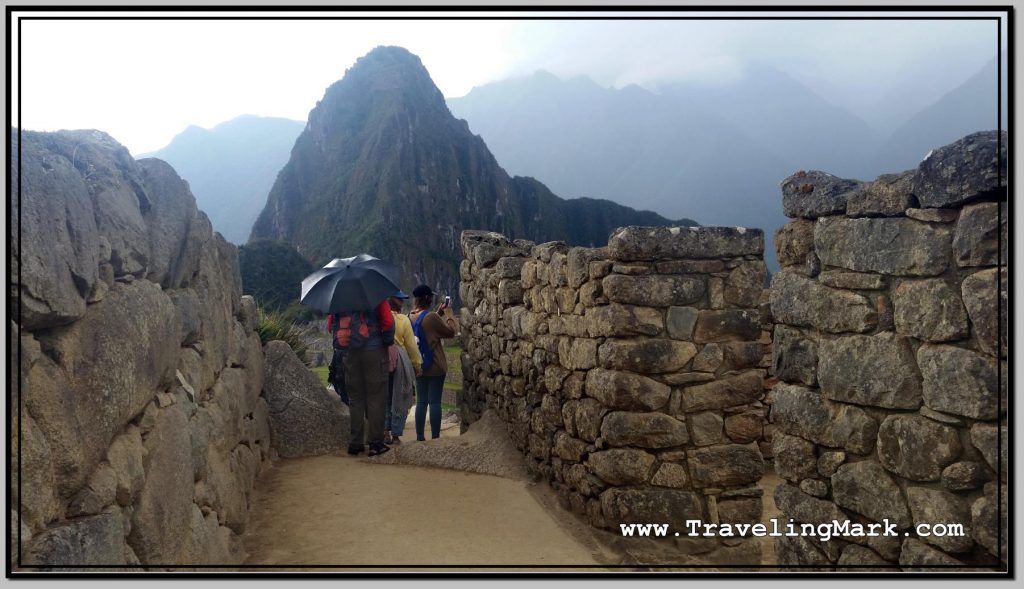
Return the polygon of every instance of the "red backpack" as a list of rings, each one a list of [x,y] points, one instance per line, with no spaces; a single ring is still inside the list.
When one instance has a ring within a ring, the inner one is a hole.
[[[336,315],[333,328],[333,342],[335,347],[346,350],[364,348],[373,336],[380,337],[380,326],[375,313],[367,314],[363,312],[356,313],[341,313]]]

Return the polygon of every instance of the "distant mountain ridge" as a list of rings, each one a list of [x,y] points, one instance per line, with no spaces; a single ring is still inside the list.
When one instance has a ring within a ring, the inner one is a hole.
[[[1007,113],[1010,107],[1007,98],[1008,85],[1003,77],[1000,96],[998,61],[994,58],[980,70],[960,85],[944,95],[909,119],[906,123],[895,129],[878,150],[875,161],[876,167],[883,171],[898,171],[917,166],[932,148],[950,143],[961,137],[980,130],[1007,129]],[[1002,102],[1002,113],[998,111],[1000,97]]]
[[[177,136],[164,148],[138,157],[156,157],[169,163],[188,182],[200,209],[207,213],[215,230],[220,232],[227,240],[237,244],[245,242],[279,171],[287,161],[295,139],[305,126],[303,122],[280,118],[243,115],[209,129],[191,126]]]
[[[475,87],[466,96],[447,99],[450,109],[484,139],[497,158],[513,173],[535,176],[563,195],[613,196],[625,205],[647,208],[668,216],[685,214],[706,225],[737,225],[764,228],[766,236],[766,259],[771,269],[777,268],[772,240],[773,232],[787,221],[780,208],[779,182],[797,170],[820,170],[843,177],[865,179],[914,167],[929,148],[947,143],[971,132],[996,128],[995,62],[909,120],[905,126],[880,134],[853,112],[828,101],[793,76],[768,65],[748,64],[739,79],[718,85],[666,83],[651,91],[635,86],[605,89],[584,76],[565,80],[545,71]]]
[[[695,224],[687,219],[674,223],[654,213],[636,210],[605,200],[562,200],[533,178],[509,177],[479,137],[472,134],[465,122],[454,118],[419,58],[400,47],[378,47],[357,61],[339,81],[330,86],[310,114],[308,126],[297,139],[290,159],[281,171],[252,230],[251,238],[289,241],[305,257],[320,265],[332,258],[366,252],[394,262],[401,268],[405,288],[421,282],[452,293],[458,281],[459,235],[463,229],[483,229],[536,241],[561,240],[578,245],[604,245],[613,228],[633,224]]]

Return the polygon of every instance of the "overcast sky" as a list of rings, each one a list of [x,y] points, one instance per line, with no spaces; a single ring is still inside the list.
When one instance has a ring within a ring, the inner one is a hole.
[[[654,89],[660,82],[686,80],[702,83],[727,83],[746,61],[766,62],[803,80],[828,99],[855,110],[907,93],[945,92],[996,56],[997,33],[994,21],[859,20],[771,21],[742,20],[546,21],[304,20],[300,21],[98,20],[27,20],[21,22],[21,125],[27,129],[95,128],[106,131],[136,154],[159,149],[190,124],[208,128],[244,113],[304,120],[324,91],[359,57],[378,45],[400,45],[419,55],[445,97],[464,96],[473,86],[542,69],[564,77],[586,74],[602,85],[619,87],[634,83]]]

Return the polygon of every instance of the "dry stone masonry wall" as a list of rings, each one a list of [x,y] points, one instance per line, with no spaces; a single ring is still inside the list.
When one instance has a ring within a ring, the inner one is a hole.
[[[13,300],[20,305],[11,321],[13,424],[11,432],[12,566],[17,567],[143,565],[147,567],[236,563],[242,559],[240,535],[245,531],[253,482],[270,454],[269,407],[263,396],[264,353],[256,332],[256,306],[250,297],[242,297],[236,249],[213,230],[184,183],[166,163],[153,159],[135,161],[123,147],[101,132],[21,133],[11,135],[15,156],[11,171],[13,232],[21,238],[12,242]]]
[[[472,423],[486,410],[494,411],[506,424],[513,442],[527,455],[530,468],[551,483],[572,510],[598,527],[618,532],[620,523],[668,523],[682,527],[684,520],[743,523],[760,521],[763,505],[759,482],[765,467],[760,443],[766,418],[763,383],[770,363],[770,326],[763,324],[759,309],[765,278],[762,231],[754,229],[629,227],[615,231],[606,247],[594,249],[508,239],[496,233],[467,231],[462,234],[461,288],[463,337],[463,422]],[[667,541],[676,562],[704,562],[759,563],[761,551],[748,539],[683,538]]]
[[[865,524],[887,520],[896,524],[900,538],[834,539],[826,543],[800,537],[779,537],[776,545],[779,564],[900,566],[905,569],[928,565],[995,565],[1006,559],[1007,442],[1006,403],[1006,329],[997,319],[1000,306],[1005,318],[1007,301],[1006,230],[1006,136],[991,132],[972,135],[929,154],[916,170],[880,177],[872,183],[846,180],[819,172],[799,172],[782,183],[784,211],[793,220],[775,235],[781,270],[772,280],[770,304],[775,323],[772,368],[780,382],[771,392],[775,469],[786,482],[776,489],[774,500],[785,517],[813,525],[834,520]],[[920,523],[962,523],[967,533],[964,537],[923,536],[915,532]],[[1002,538],[997,534],[998,506],[1002,506]]]

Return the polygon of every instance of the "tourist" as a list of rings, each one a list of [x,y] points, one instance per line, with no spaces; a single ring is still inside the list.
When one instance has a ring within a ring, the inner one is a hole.
[[[429,406],[431,438],[440,437],[441,411],[441,402],[447,366],[442,339],[454,337],[458,331],[458,325],[448,297],[435,314],[430,310],[434,302],[434,293],[428,285],[420,285],[413,290],[414,308],[410,316],[422,358],[422,374],[416,378],[417,398],[415,416],[417,440],[421,441],[425,440],[424,430],[427,411]]]
[[[394,296],[388,299],[395,322],[395,342],[390,349],[389,395],[385,416],[385,444],[400,444],[409,409],[415,397],[415,378],[421,375],[422,359],[413,333],[410,319],[401,313],[404,302],[410,297],[399,290]]]
[[[344,351],[345,387],[349,396],[351,409],[349,454],[356,455],[364,451],[364,441],[370,442],[368,455],[372,456],[386,452],[388,448],[384,443],[384,420],[388,391],[389,347],[394,343],[395,321],[387,300],[382,300],[372,311],[339,312],[333,330],[336,342]]]

